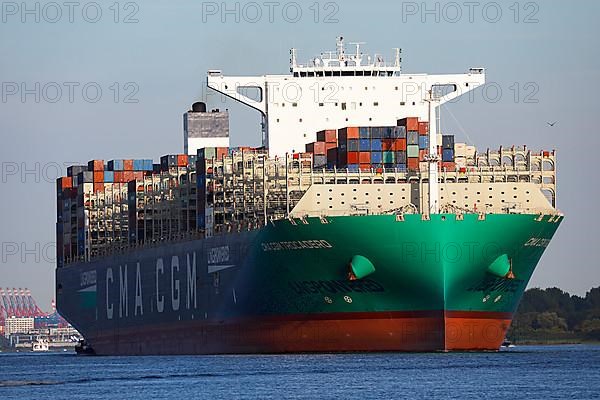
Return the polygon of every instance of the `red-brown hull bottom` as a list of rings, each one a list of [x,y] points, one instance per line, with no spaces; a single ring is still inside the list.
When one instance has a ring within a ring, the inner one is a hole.
[[[87,338],[97,354],[107,355],[116,354],[214,354],[332,352],[381,352],[385,351],[416,352],[441,351],[498,351],[511,321],[510,313],[456,312],[432,312],[357,313],[325,315],[293,316],[240,320],[233,322],[202,322],[198,321],[182,322],[174,326],[161,325],[126,328],[112,334],[91,335]]]

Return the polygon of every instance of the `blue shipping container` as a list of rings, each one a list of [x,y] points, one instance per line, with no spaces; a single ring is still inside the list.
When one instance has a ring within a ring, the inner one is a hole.
[[[382,163],[382,153],[380,152],[372,152],[371,155],[371,164],[377,164]]]
[[[144,160],[139,159],[135,159],[134,161],[133,159],[133,167],[134,171],[142,171],[144,166]]]
[[[105,171],[104,174],[104,182],[109,183],[113,183],[114,181],[114,172],[112,171]]]
[[[348,164],[347,167],[348,170],[354,172],[358,172],[359,168],[359,164]]]
[[[112,160],[108,162],[108,170],[113,171],[120,171],[124,170],[124,164],[123,160]]]
[[[371,150],[374,151],[382,151],[382,140],[380,139],[372,139],[371,142]]]
[[[366,139],[370,138],[370,128],[368,127],[360,127],[359,130],[359,138],[362,139]]]
[[[454,161],[454,150],[450,149],[443,149],[442,152],[442,161],[446,162],[450,162]]]
[[[359,142],[359,151],[370,151],[371,149],[371,141],[368,139],[360,139]]]
[[[423,135],[419,136],[419,149],[427,149],[429,146],[429,140],[428,136],[424,136]]]

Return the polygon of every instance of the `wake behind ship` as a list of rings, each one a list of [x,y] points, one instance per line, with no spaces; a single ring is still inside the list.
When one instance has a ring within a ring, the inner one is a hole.
[[[555,153],[514,147],[482,152],[439,132],[439,106],[485,83],[484,69],[472,68],[465,74],[433,75],[401,73],[399,48],[391,65],[357,51],[347,54],[341,37],[334,55],[316,57],[307,65],[298,64],[295,48],[291,50],[291,74],[256,77],[225,77],[219,70],[208,71],[208,87],[259,110],[263,119],[263,148],[229,147],[228,111],[207,111],[204,103],[196,103],[184,116],[185,154],[163,156],[159,165],[149,160],[93,160],[86,166],[72,166],[57,183],[57,299],[59,312],[85,336],[87,345],[98,354],[178,354],[397,351],[498,350],[533,271],[564,216],[555,208]],[[258,90],[258,98],[245,96],[249,87]]]

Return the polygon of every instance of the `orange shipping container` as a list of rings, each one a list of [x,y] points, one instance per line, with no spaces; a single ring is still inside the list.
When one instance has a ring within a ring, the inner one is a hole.
[[[370,171],[371,169],[371,164],[369,163],[367,164],[360,164],[359,168],[360,168],[361,171]]]
[[[418,131],[419,129],[419,125],[418,118],[416,117],[408,117],[406,118],[400,119],[397,121],[397,125],[406,127],[407,132],[408,131]]]
[[[418,130],[420,135],[427,135],[429,131],[429,122],[423,121],[422,121],[418,123]]]
[[[315,155],[326,155],[326,151],[325,142],[314,142],[306,144],[306,151]]]
[[[72,177],[63,177],[59,178],[59,186],[61,189],[65,189],[73,187],[72,186]]]
[[[135,171],[134,173],[133,171],[134,179],[138,180],[142,180],[144,177],[144,171]]]
[[[329,142],[326,142],[325,145],[326,152],[330,150],[330,149],[334,149],[337,148],[337,143],[333,142],[334,143]]]
[[[103,171],[104,169],[104,161],[102,160],[92,160],[88,162],[88,170],[91,171]]]
[[[104,181],[104,171],[94,171],[93,175],[94,175],[93,179],[94,183],[103,183]]]
[[[95,183],[94,182],[93,187],[95,193],[102,192],[104,191],[104,183]]]
[[[405,151],[407,148],[407,140],[403,138],[398,138],[400,139],[395,139],[394,143],[394,147],[393,150],[396,151]]]
[[[419,159],[415,157],[415,158],[412,157],[407,159],[407,166],[409,170],[418,170],[419,168]]]
[[[188,156],[186,155],[177,155],[177,165],[180,167],[184,167],[188,165]]]
[[[339,129],[338,134],[338,138],[340,141],[344,141],[348,139],[359,139],[359,128],[357,127],[347,127]]]
[[[126,183],[132,180],[134,180],[134,175],[133,171],[124,171],[123,174],[123,183]]]
[[[426,150],[421,149],[420,151],[419,149],[419,160],[421,161],[425,161],[425,158],[428,153],[428,151]]]
[[[359,163],[362,164],[370,164],[371,161],[370,152],[359,152]]]
[[[337,134],[336,130],[332,130],[328,129],[329,130],[324,130],[317,132],[316,137],[317,137],[317,141],[321,142],[332,143],[336,143],[337,141]]]
[[[131,161],[130,159],[128,160],[123,160],[124,168],[125,171],[133,171],[134,167],[133,169],[134,164],[132,159]]]

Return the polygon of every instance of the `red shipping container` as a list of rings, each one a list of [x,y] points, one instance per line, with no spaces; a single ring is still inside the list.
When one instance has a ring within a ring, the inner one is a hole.
[[[328,129],[329,130],[324,130],[317,132],[316,137],[317,137],[317,141],[321,142],[332,143],[336,143],[337,141],[337,134],[336,130],[332,130]]]
[[[412,157],[407,159],[407,166],[409,170],[419,170],[419,159],[415,157]]]
[[[371,153],[369,152],[359,152],[359,162],[362,164],[370,164],[371,160]]]
[[[330,150],[331,149],[337,148],[337,143],[330,143],[326,142],[325,145],[326,152]]]
[[[418,129],[419,135],[427,135],[429,132],[429,122],[423,121],[422,121],[418,123]]]
[[[94,175],[93,179],[94,183],[103,183],[104,181],[104,171],[94,171],[93,174]]]
[[[429,151],[421,149],[419,151],[419,160],[421,161],[425,161],[425,158]]]
[[[133,171],[134,179],[139,180],[143,180],[144,176],[144,171],[135,171],[134,173]]]
[[[95,193],[102,192],[104,191],[104,184],[102,183],[94,183],[93,185],[93,189]]]
[[[306,151],[315,155],[326,155],[326,151],[325,142],[314,142],[306,144]]]
[[[122,171],[114,171],[114,182],[119,183],[123,183],[124,181],[124,172]]]
[[[408,131],[418,131],[419,129],[419,122],[417,117],[406,117],[408,118],[404,118],[397,120],[397,125],[406,127],[407,132]]]
[[[393,150],[396,151],[405,151],[407,148],[407,140],[403,138],[399,138],[394,140],[394,146]]]
[[[359,164],[360,157],[359,154],[361,153],[357,152],[347,152],[347,164]]]
[[[393,139],[382,139],[382,151],[391,151],[395,150],[395,140]]]
[[[123,160],[124,170],[127,171],[133,171],[134,168],[133,167],[134,165],[133,160]]]
[[[371,169],[371,164],[369,163],[367,164],[360,164],[359,168],[360,168],[361,171],[370,171]]]
[[[542,153],[543,157],[550,157],[550,152],[548,151],[543,151]]]
[[[455,163],[453,162],[442,162],[441,164],[442,168],[446,169],[448,171],[455,171],[456,167]]]
[[[186,155],[177,155],[177,165],[180,167],[184,167],[188,165],[188,156]]]

